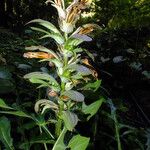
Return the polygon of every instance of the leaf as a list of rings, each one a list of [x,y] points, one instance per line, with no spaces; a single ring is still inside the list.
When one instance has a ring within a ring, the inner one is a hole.
[[[0,98],[0,107],[3,108],[8,109],[12,109],[14,108],[10,107]]]
[[[10,121],[5,117],[0,117],[0,139],[4,145],[7,150],[14,150],[13,143],[13,141],[10,134],[11,126],[10,125]]]
[[[92,74],[91,70],[88,68],[82,65],[75,64],[71,64],[67,69],[69,69],[75,71],[80,75],[85,76],[91,74]]]
[[[64,92],[63,91],[62,95],[68,96],[71,100],[79,102],[83,102],[84,100],[84,95],[77,91],[71,90],[69,90]]]
[[[92,38],[86,35],[82,34],[83,35],[79,34],[75,34],[71,36],[74,38],[79,39],[83,41],[88,41],[86,42],[92,41]]]
[[[88,83],[81,89],[84,90],[93,90],[94,92],[97,91],[100,86],[102,81],[100,80],[98,80],[92,83]]]
[[[77,135],[73,137],[69,142],[68,147],[72,149],[70,150],[86,150],[87,147],[89,143],[90,140],[91,139],[83,136]]]
[[[76,114],[72,112],[68,111],[63,111],[62,118],[65,124],[65,128],[66,126],[67,130],[72,131],[77,124],[78,122],[78,118]]]
[[[31,79],[31,78],[44,80],[48,81],[53,85],[59,86],[58,82],[54,79],[55,78],[50,75],[46,73],[42,72],[33,72],[28,74],[27,74],[23,77],[26,79]]]
[[[3,79],[8,79],[8,80],[12,79],[12,75],[8,69],[9,68],[4,67],[0,67],[0,78]]]
[[[90,58],[94,61],[95,61],[95,59],[92,53],[91,54],[88,50],[84,49],[83,49]]]
[[[74,38],[70,38],[66,41],[65,46],[66,47],[71,46],[75,47],[73,46],[77,46],[83,42],[83,40]]]
[[[53,102],[49,100],[45,99],[40,99],[42,100],[38,100],[35,105],[34,109],[36,110],[34,111],[38,113],[39,112],[41,108],[40,108],[42,105],[43,109],[42,107],[42,112],[40,113],[44,113],[45,110],[49,108],[50,109],[58,110],[56,109],[58,109],[58,105],[57,105]]]
[[[31,47],[27,47],[24,49],[32,51],[37,50],[41,50],[39,51],[46,52],[52,54],[55,58],[59,59],[56,53],[50,49],[47,48],[43,46],[29,46]]]
[[[67,131],[67,130],[64,126],[64,128],[61,133],[54,145],[52,150],[65,150],[66,148],[66,147],[64,143],[64,137]]]
[[[47,34],[51,33],[49,32],[47,32],[47,31],[40,28],[34,27],[30,27],[31,29],[37,31]]]
[[[52,139],[55,139],[51,132],[49,130],[47,126],[46,127],[47,121],[46,123],[44,117],[40,115],[36,116],[35,116],[33,113],[32,118],[35,122],[36,124],[37,125],[42,128],[45,132],[46,134],[47,132],[47,136]]]
[[[32,20],[26,24],[34,23],[38,23],[44,27],[45,27],[50,30],[54,32],[55,33],[59,33],[60,34],[59,30],[51,23],[47,21],[40,19],[36,19]]]
[[[50,37],[54,39],[58,44],[63,44],[64,42],[64,38],[58,34],[53,34],[55,33],[51,34],[48,34],[44,36],[43,36],[39,39],[42,39]]]
[[[17,110],[18,111],[0,111],[0,113],[4,114],[8,114],[22,117],[31,118],[33,118],[31,116],[26,114],[25,112]]]
[[[88,120],[97,113],[98,110],[104,101],[104,98],[100,98],[100,99],[87,106],[88,105],[83,104],[82,107],[82,109],[83,113],[87,114],[91,114],[87,117],[87,121]]]

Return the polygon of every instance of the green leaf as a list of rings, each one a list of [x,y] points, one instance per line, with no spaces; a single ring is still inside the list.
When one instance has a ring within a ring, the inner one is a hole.
[[[42,39],[50,37],[54,39],[58,44],[63,44],[64,43],[64,39],[61,35],[57,34],[56,34],[52,33],[54,34],[49,34],[41,37],[40,39]]]
[[[45,113],[43,112],[47,109],[53,109],[51,110],[55,109],[53,110],[58,110],[58,105],[56,104],[52,101],[45,99],[40,99],[42,100],[38,100],[35,105],[34,109],[36,110],[34,111],[38,113],[41,109],[40,107],[42,106],[43,108],[42,107],[42,112],[40,113]]]
[[[3,108],[8,109],[12,109],[14,108],[10,107],[0,98],[0,107]]]
[[[82,65],[74,64],[70,64],[72,65],[68,65],[70,66],[66,68],[69,69],[73,71],[75,71],[80,75],[85,76],[91,74],[92,74],[91,70],[88,68]]]
[[[60,34],[59,30],[51,23],[47,21],[40,19],[35,19],[31,21],[26,24],[33,23],[38,23],[44,27],[45,27],[55,33],[59,33]]]
[[[70,150],[86,150],[87,147],[89,143],[90,140],[91,139],[83,136],[77,135],[73,137],[69,142],[68,147],[72,149]]]
[[[4,114],[8,114],[22,117],[31,118],[33,118],[31,116],[26,114],[25,112],[21,111],[17,110],[19,111],[0,111],[0,113]]]
[[[54,137],[47,127],[46,125],[47,123],[45,121],[44,117],[40,115],[36,116],[38,117],[32,116],[32,118],[36,123],[38,126],[42,128],[45,132],[46,134],[47,132],[47,136],[50,136],[48,137],[54,139]]]
[[[84,90],[93,90],[94,92],[97,91],[100,86],[102,81],[100,80],[98,80],[92,83],[88,83],[81,89]]]
[[[94,61],[95,61],[94,58],[93,54],[88,51],[89,50],[83,49],[90,58]]]
[[[59,86],[58,82],[54,79],[55,78],[50,75],[46,73],[42,72],[33,72],[28,74],[27,74],[23,77],[26,79],[31,79],[32,78],[37,79],[44,80],[48,81],[53,85]]]
[[[30,27],[31,29],[37,31],[47,34],[49,34],[49,32],[47,32],[47,31],[40,28],[34,27]]]
[[[62,95],[68,96],[71,100],[79,102],[83,102],[84,100],[84,95],[77,91],[71,90],[69,90],[64,92],[63,91]]]
[[[76,114],[72,112],[68,111],[63,111],[62,118],[65,124],[65,128],[66,126],[67,130],[72,131],[77,124],[78,122],[78,118]]]
[[[10,121],[5,117],[0,117],[0,139],[1,141],[4,145],[7,150],[14,150],[13,143],[13,141],[10,134],[11,126],[10,125]]]
[[[64,143],[64,137],[67,131],[67,130],[64,126],[64,128],[61,133],[54,145],[52,150],[65,150],[66,148],[66,147]]]
[[[83,104],[82,109],[83,113],[87,114],[91,114],[87,117],[87,121],[88,120],[97,113],[98,110],[104,101],[104,98],[100,98],[100,99],[87,106],[88,105]]]
[[[74,38],[68,38],[68,39],[65,44],[65,47],[71,46],[75,47],[73,46],[77,46],[83,42],[83,40]]]

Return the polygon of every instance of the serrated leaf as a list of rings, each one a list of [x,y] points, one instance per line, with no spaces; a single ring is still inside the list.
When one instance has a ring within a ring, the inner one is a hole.
[[[73,137],[69,142],[68,147],[72,149],[70,150],[86,150],[87,147],[89,143],[90,140],[91,139],[83,136],[77,135]]]
[[[10,121],[5,117],[0,117],[0,139],[4,145],[7,150],[14,150],[13,143],[13,141],[10,134],[11,126],[10,125]]]
[[[2,108],[9,109],[13,109],[13,108],[8,106],[1,98],[0,100],[0,107]]]
[[[100,98],[100,99],[87,106],[88,105],[83,104],[82,109],[83,113],[87,114],[91,114],[87,117],[87,121],[88,120],[97,113],[97,112],[104,101],[104,98]]]
[[[61,94],[67,96],[72,100],[78,102],[83,102],[84,100],[84,95],[77,91],[71,90],[69,90],[64,92]]]
[[[65,128],[66,126],[67,130],[72,131],[77,124],[78,122],[78,118],[76,114],[72,112],[68,111],[63,111],[62,118],[65,124]]]

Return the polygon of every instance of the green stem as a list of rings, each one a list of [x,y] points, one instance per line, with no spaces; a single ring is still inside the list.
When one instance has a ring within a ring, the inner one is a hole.
[[[68,130],[64,127],[57,140],[54,145],[52,150],[55,150],[60,148],[59,144],[61,144],[61,148],[62,146],[65,150],[65,146],[63,142],[62,142],[64,139],[64,137],[67,131]]]
[[[65,88],[65,83],[63,82],[61,82],[61,93],[64,92]]]
[[[122,150],[121,145],[120,137],[119,130],[119,125],[116,117],[116,113],[114,113],[114,117],[115,127],[116,136],[117,140],[118,150]]]
[[[62,122],[62,121],[59,117],[58,120],[56,124],[55,134],[57,138],[58,138],[61,132]]]
[[[42,144],[44,145],[45,150],[48,150],[46,143]],[[42,134],[42,129],[39,125],[40,134]]]

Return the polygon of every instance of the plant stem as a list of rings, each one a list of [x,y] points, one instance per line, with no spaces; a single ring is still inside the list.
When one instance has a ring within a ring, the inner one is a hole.
[[[109,99],[108,104],[110,105],[111,111],[111,115],[113,118],[113,119],[115,126],[115,131],[117,143],[118,150],[122,150],[121,144],[119,131],[120,129],[119,130],[119,125],[116,114],[116,108],[113,103],[111,99]]]
[[[56,124],[55,134],[57,138],[58,136],[59,138],[60,133],[61,133],[62,121],[59,117],[58,120]]]
[[[118,121],[116,117],[116,113],[114,113],[114,117],[115,127],[116,136],[117,140],[118,150],[122,150],[121,145],[120,137],[119,130],[119,126]]]
[[[43,143],[45,150],[48,150],[46,143]],[[42,134],[42,129],[39,125],[40,134]]]

